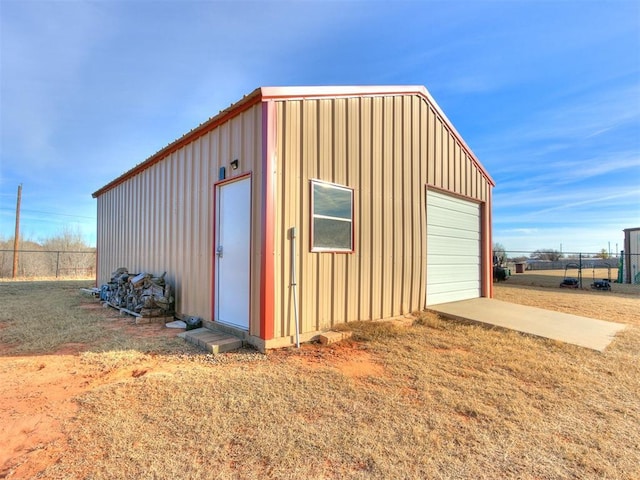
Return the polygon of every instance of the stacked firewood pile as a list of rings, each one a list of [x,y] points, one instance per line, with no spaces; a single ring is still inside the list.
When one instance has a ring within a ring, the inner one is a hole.
[[[146,317],[153,317],[173,315],[175,303],[171,286],[165,280],[166,271],[159,277],[146,273],[132,274],[125,268],[120,268],[112,273],[111,281],[100,288],[100,299],[114,307],[123,309],[131,313]]]

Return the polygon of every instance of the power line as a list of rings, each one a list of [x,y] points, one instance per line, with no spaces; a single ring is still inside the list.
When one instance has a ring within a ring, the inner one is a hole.
[[[61,213],[47,212],[33,210],[25,209],[20,210],[23,212],[40,214],[62,216],[76,218],[81,218],[95,220],[96,218],[97,217],[93,217],[77,215],[65,214]],[[13,211],[12,209],[8,208],[0,208],[0,210]]]

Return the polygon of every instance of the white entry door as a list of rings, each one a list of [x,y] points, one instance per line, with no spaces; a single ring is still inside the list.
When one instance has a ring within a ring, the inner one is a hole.
[[[248,330],[249,326],[250,274],[250,236],[251,214],[251,181],[250,176],[242,179],[218,186],[216,190],[217,199],[215,251],[215,279],[214,306],[215,320],[229,325]]]

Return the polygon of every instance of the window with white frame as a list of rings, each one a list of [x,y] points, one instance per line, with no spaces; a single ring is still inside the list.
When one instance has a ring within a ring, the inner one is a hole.
[[[353,251],[353,189],[317,180],[311,180],[312,198],[312,220],[311,224],[312,232],[312,251],[335,251],[348,252]]]

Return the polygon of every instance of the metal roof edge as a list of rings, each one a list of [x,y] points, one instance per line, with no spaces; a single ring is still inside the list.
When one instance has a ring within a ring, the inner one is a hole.
[[[407,94],[415,94],[421,91],[427,92],[425,87],[420,85],[335,85],[331,86],[265,86],[261,88],[263,99],[267,100],[288,99],[312,99],[337,97],[360,96],[398,95]]]
[[[421,93],[434,108],[451,130],[454,135],[460,142],[465,151],[470,155],[472,160],[480,171],[490,183],[493,188],[496,184],[494,180],[482,164],[471,148],[468,145],[464,139],[460,134],[441,108],[430,93],[424,86]]]
[[[187,144],[212,130],[218,126],[246,110],[261,101],[261,89],[257,88],[243,98],[202,123],[177,139],[167,145],[143,161],[105,185],[93,193],[91,197],[96,198],[122,183],[128,179],[157,163],[170,154]]]

